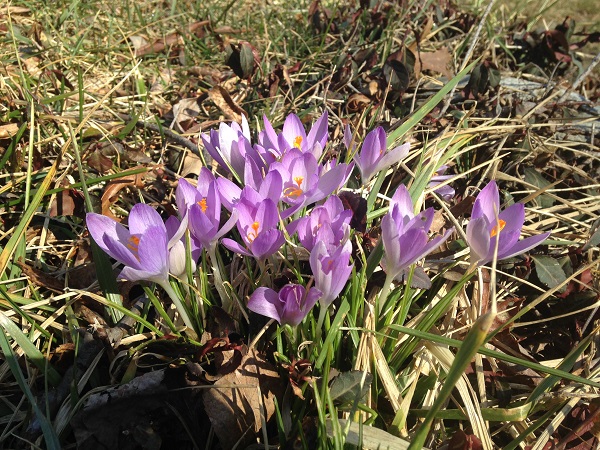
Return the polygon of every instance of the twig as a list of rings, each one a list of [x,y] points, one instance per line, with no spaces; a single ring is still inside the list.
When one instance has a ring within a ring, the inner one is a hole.
[[[567,89],[557,102],[559,103],[564,102],[572,91],[575,91],[578,87],[591,72],[600,61],[600,51],[594,58],[586,70],[582,73],[579,76],[576,80],[572,85],[572,86]]]

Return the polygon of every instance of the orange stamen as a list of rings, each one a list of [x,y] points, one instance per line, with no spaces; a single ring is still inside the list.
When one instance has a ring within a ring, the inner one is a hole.
[[[495,236],[506,226],[506,222],[503,220],[499,219],[498,224],[498,225],[493,228],[490,233],[490,237],[494,237]]]
[[[128,242],[125,246],[134,253],[137,259],[138,248],[140,240],[137,236],[131,236],[129,237]]]
[[[255,221],[251,226],[251,227],[253,231],[248,232],[247,237],[248,241],[251,243],[256,238],[258,234],[258,230],[260,226],[259,222]]]
[[[301,136],[297,136],[294,140],[294,144],[293,144],[295,148],[301,149],[301,146],[303,139]]]
[[[303,181],[303,177],[299,176],[298,177],[294,177],[294,180],[299,188],[300,188]]]
[[[198,203],[201,208],[202,212],[205,213],[207,208],[207,202],[206,198],[202,198]]]

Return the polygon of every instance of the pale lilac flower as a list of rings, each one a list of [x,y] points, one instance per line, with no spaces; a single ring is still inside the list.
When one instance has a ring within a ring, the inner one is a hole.
[[[361,173],[362,184],[366,185],[374,175],[385,169],[399,162],[407,156],[411,145],[407,143],[388,151],[385,130],[381,127],[377,127],[376,129],[368,133],[359,152],[354,155],[354,159]],[[351,139],[348,139],[349,131],[346,131],[345,144],[349,147]]]
[[[481,190],[475,201],[470,219],[466,230],[468,243],[471,252],[470,261],[472,265],[481,266],[493,260],[497,240],[498,251],[497,256],[498,260],[506,259],[523,253],[542,243],[550,234],[549,232],[519,240],[525,217],[524,204],[518,203],[509,206],[504,210],[500,212],[499,192],[496,182],[492,181]]]
[[[188,226],[191,232],[202,244],[206,248],[213,246],[219,239],[233,228],[237,219],[234,212],[230,218],[222,227],[220,226],[221,212],[221,205],[220,196],[217,183],[213,175],[208,169],[203,167],[200,172],[197,189],[184,179],[180,179],[176,192],[176,201],[181,215],[188,218]]]
[[[246,118],[242,114],[242,126],[232,121],[231,126],[221,122],[218,131],[212,130],[207,134],[200,134],[205,148],[211,156],[223,168],[236,176],[238,180],[242,180],[244,175],[245,162],[247,158],[252,158],[259,163],[262,160],[256,149],[251,144],[250,139],[251,139],[249,127]]]
[[[254,191],[244,189],[241,197],[233,209],[237,212],[238,221],[237,227],[246,247],[243,247],[238,243],[228,238],[222,239],[222,244],[231,250],[237,253],[248,256],[253,256],[259,260],[263,260],[278,251],[285,241],[283,234],[277,227],[279,220],[279,215],[276,204],[269,198],[263,199]]]
[[[338,296],[341,292],[346,284],[352,272],[353,265],[349,263],[352,247],[349,240],[332,251],[328,250],[324,242],[318,241],[310,254],[310,264],[315,282],[315,287],[322,292],[322,296],[319,301],[321,305],[325,308],[331,304]]]
[[[118,277],[131,281],[148,280],[162,285],[168,284],[169,262],[169,251],[181,238],[181,234],[175,236],[169,240],[164,222],[157,211],[145,204],[135,204],[129,215],[129,230],[109,217],[89,212],[86,216],[86,221],[90,234],[101,249],[113,258],[125,265]]]
[[[327,249],[330,250],[340,245],[340,243],[348,237],[350,229],[349,223],[352,217],[352,211],[344,209],[342,202],[338,196],[330,196],[323,204],[312,209],[309,215],[299,218],[293,225],[291,233],[297,231],[300,242],[308,251],[312,251],[316,243],[320,241],[324,243]]]
[[[282,156],[289,150],[295,148],[304,153],[311,153],[317,160],[321,158],[322,151],[327,142],[328,134],[328,115],[326,111],[315,123],[307,135],[304,126],[298,117],[294,114],[289,114],[284,123],[282,133],[277,134],[266,116],[264,116],[264,131],[259,134],[259,142],[261,146],[278,157]]]
[[[342,186],[347,179],[348,165],[343,164],[320,166],[312,153],[303,153],[295,148],[290,150],[282,157],[281,161],[273,163],[269,168],[279,172],[283,181],[283,195],[282,199],[288,203],[296,205],[300,204],[305,206],[323,199]]]
[[[390,211],[383,217],[381,226],[384,254],[382,265],[386,273],[396,279],[402,279],[411,265],[419,261],[445,241],[451,233],[452,229],[443,234],[429,241],[428,233],[433,220],[434,211],[431,207],[415,216],[413,210],[413,204],[405,185],[400,185],[393,197],[390,206]]]
[[[278,293],[269,288],[260,287],[253,292],[248,301],[248,308],[252,311],[262,315],[276,320],[281,324],[288,324],[292,326],[296,326],[300,324],[319,299],[322,294],[319,290],[313,287],[307,291],[302,285],[292,284],[288,284],[281,289]]]

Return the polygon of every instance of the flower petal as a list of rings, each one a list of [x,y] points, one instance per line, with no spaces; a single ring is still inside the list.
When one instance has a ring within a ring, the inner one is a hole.
[[[141,235],[145,234],[148,229],[156,227],[163,229],[166,235],[166,229],[163,221],[159,213],[152,207],[146,204],[138,203],[133,206],[130,213],[128,222],[130,234]]]
[[[478,218],[472,219],[467,223],[466,232],[467,242],[470,248],[470,258],[471,264],[475,264],[480,265],[485,263],[490,250],[490,235],[489,224],[485,216],[481,216]]]
[[[513,246],[507,254],[502,256],[503,260],[512,257],[513,257],[528,251],[533,248],[541,244],[545,240],[550,236],[550,232],[546,232],[536,236],[532,236],[521,240]]]
[[[472,211],[471,218],[476,219],[485,215],[489,224],[495,223],[495,219],[500,213],[499,191],[495,181],[491,181],[481,190],[476,199]]]
[[[277,292],[271,289],[263,287],[259,287],[251,295],[247,303],[248,309],[256,313],[276,320],[281,324],[281,319],[282,305]]]

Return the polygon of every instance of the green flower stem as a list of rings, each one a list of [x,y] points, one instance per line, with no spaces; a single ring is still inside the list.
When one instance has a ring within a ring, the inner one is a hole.
[[[177,310],[181,316],[186,326],[191,330],[195,332],[195,328],[186,308],[168,281],[158,283],[165,291],[173,302]]]
[[[387,274],[382,288],[379,294],[378,299],[378,311],[380,316],[383,311],[384,305],[390,292],[391,284],[394,278],[394,277],[389,274]]]
[[[231,307],[232,303],[230,298],[224,287],[223,279],[222,279],[217,257],[216,250],[216,243],[210,245],[207,249],[211,263],[212,271],[213,271],[214,283],[221,300],[221,306],[227,313],[231,312]]]

